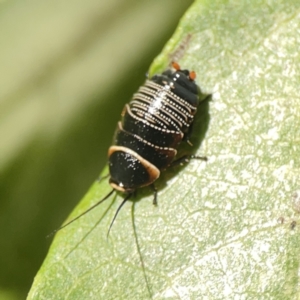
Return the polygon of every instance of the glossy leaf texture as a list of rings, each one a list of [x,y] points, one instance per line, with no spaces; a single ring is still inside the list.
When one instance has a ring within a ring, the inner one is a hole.
[[[151,67],[151,74],[164,70],[176,58],[182,67],[195,70],[198,84],[211,97],[202,103],[192,138],[195,146],[190,150],[208,157],[207,163],[195,159],[183,168],[173,168],[164,172],[157,184],[159,190],[158,207],[153,207],[151,191],[141,190],[133,200],[124,205],[107,240],[106,235],[108,227],[123,196],[119,194],[110,198],[105,203],[57,234],[31,289],[28,299],[297,299],[299,295],[299,229],[296,224],[299,219],[299,152],[300,118],[299,83],[300,5],[293,1],[232,1],[196,1],[184,16],[174,34]],[[110,189],[106,179],[94,184],[68,219],[75,217],[108,193]],[[102,174],[108,174],[106,168]]]

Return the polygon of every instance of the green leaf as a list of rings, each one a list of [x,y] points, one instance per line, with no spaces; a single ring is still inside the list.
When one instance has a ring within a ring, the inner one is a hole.
[[[299,297],[299,241],[298,227],[291,228],[291,222],[299,219],[297,208],[299,197],[299,156],[300,114],[298,90],[300,79],[298,72],[300,66],[299,51],[299,4],[292,2],[232,1],[196,1],[184,17],[175,33],[153,65],[150,73],[162,71],[174,57],[178,58],[180,66],[197,71],[197,80],[204,92],[212,94],[212,101],[201,106],[197,122],[200,129],[194,131],[194,139],[199,143],[203,139],[196,134],[205,135],[197,154],[209,157],[207,163],[195,160],[180,170],[173,168],[164,172],[157,184],[159,189],[158,208],[152,205],[152,194],[142,189],[133,201],[127,202],[119,214],[108,239],[105,235],[123,195],[113,196],[102,205],[59,232],[55,238],[45,261],[36,277],[27,299],[273,299],[295,299]],[[68,219],[72,219],[90,207],[111,190],[106,180],[95,183]],[[102,174],[108,174],[106,168]]]
[[[107,149],[110,144],[119,112],[135,90],[145,80],[145,73],[151,62],[171,35],[181,16],[193,0],[178,1],[120,0],[101,1],[97,0],[42,0],[21,1],[17,0],[0,1],[0,179],[0,225],[2,229],[0,237],[0,300],[25,299],[34,277],[41,265],[48,251],[52,239],[45,239],[46,235],[62,223],[70,211],[85,193],[107,161]],[[154,14],[157,19],[153,22]]]

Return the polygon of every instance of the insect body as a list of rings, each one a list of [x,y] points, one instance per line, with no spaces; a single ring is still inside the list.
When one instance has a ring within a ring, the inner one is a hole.
[[[199,98],[199,89],[194,80],[196,74],[187,70],[180,70],[178,64],[174,63],[175,72],[168,70],[159,75],[155,75],[144,84],[133,97],[129,104],[126,104],[122,114],[123,118],[118,124],[114,140],[114,145],[110,147],[108,153],[109,159],[110,181],[111,186],[118,191],[131,193],[141,187],[150,185],[157,180],[160,175],[160,171],[170,166],[174,159],[177,153],[177,149],[180,143],[187,135],[197,109]]]
[[[108,234],[117,215],[124,204],[132,195],[138,189],[145,186],[151,186],[155,194],[153,203],[156,204],[157,192],[153,184],[159,177],[161,171],[182,160],[192,156],[187,156],[174,160],[179,144],[184,140],[188,141],[189,136],[194,117],[196,113],[199,102],[200,89],[197,85],[194,80],[196,76],[195,72],[187,70],[181,70],[177,63],[171,64],[176,71],[168,70],[159,75],[155,75],[142,85],[129,103],[125,105],[122,114],[122,120],[118,123],[114,138],[113,144],[108,151],[110,184],[113,188],[111,192],[98,202],[83,213],[59,228],[58,230],[62,229],[94,208],[110,197],[114,191],[119,191],[127,194],[123,201],[119,206],[109,227]],[[194,157],[206,160],[206,158],[198,157]]]

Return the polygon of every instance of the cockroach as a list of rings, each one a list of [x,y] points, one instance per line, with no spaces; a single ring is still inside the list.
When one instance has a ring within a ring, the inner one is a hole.
[[[158,75],[154,75],[143,84],[133,96],[131,101],[125,106],[121,115],[122,119],[118,122],[112,145],[108,150],[109,180],[112,190],[101,200],[84,212],[55,231],[62,229],[105,201],[116,191],[122,192],[126,195],[115,214],[108,230],[107,236],[120,210],[123,206],[137,190],[143,187],[150,186],[154,194],[153,204],[157,205],[157,190],[153,184],[160,176],[161,171],[192,158],[207,160],[203,157],[188,155],[175,159],[179,145],[183,141],[189,142],[193,122],[200,100],[201,90],[195,81],[196,73],[186,69],[182,70],[177,62],[172,62],[173,69],[169,69]]]

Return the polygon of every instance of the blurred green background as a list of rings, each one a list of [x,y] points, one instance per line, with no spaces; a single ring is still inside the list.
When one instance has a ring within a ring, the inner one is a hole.
[[[106,163],[106,152],[122,108],[132,94],[143,81],[149,66],[173,32],[181,16],[193,1],[187,0],[157,0],[67,1],[52,0],[42,1],[17,1],[0,1],[0,180],[0,299],[25,299],[35,274],[41,265],[51,241],[45,237],[61,224],[71,210],[85,193]]]

